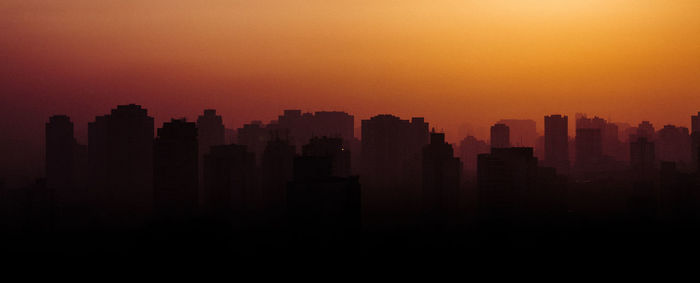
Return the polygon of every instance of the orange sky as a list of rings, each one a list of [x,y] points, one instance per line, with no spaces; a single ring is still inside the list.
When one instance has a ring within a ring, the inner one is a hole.
[[[448,131],[448,138],[454,141],[464,133],[464,122],[477,129],[503,118],[533,118],[541,128],[543,114],[584,112],[635,124],[644,119],[658,126],[671,123],[688,127],[691,115],[700,109],[700,0],[485,0],[481,1],[279,0],[236,1],[232,0],[101,0],[0,0],[0,109],[4,139],[40,140],[48,115],[66,112],[74,118],[78,132],[85,132],[86,123],[98,114],[106,114],[115,104],[136,103],[146,106],[159,123],[173,116],[195,117],[204,107],[218,108],[230,128],[253,119],[270,120],[288,107],[306,110],[346,110],[363,119],[378,113],[395,113],[405,118],[424,115],[430,123]]]

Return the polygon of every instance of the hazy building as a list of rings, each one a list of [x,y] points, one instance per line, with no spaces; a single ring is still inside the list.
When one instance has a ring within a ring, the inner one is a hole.
[[[358,177],[345,175],[349,172],[349,153],[343,151],[341,138],[314,138],[308,145],[304,146],[303,155],[294,159],[294,180],[288,184],[287,195],[287,203],[290,227],[294,241],[303,245],[326,246],[355,240],[361,226],[361,197],[360,186]]]
[[[460,182],[460,174],[462,170],[462,165],[459,159],[454,157],[453,149],[451,145],[445,142],[445,137],[444,133],[433,133],[431,135],[431,143],[424,147],[422,156],[423,182],[423,192],[422,196],[423,206],[424,225],[432,229],[442,229],[447,228],[455,224],[458,208],[458,202]]]
[[[655,167],[655,162],[656,158],[655,147],[654,142],[651,142],[644,137],[640,137],[636,141],[630,142],[630,159],[631,165],[634,171],[639,174],[643,175],[647,175],[651,176],[650,172],[651,173]]]
[[[505,124],[509,129],[509,140],[511,146],[520,147],[535,147],[537,138],[538,137],[536,129],[536,122],[532,120],[526,119],[505,119],[497,122],[497,124]]]
[[[479,140],[472,136],[468,136],[460,142],[459,150],[460,152],[460,159],[463,163],[463,167],[466,173],[475,176],[477,167],[477,156],[480,154],[489,153],[490,149],[489,145],[485,141]]]
[[[204,165],[204,155],[209,153],[211,147],[226,144],[226,130],[223,121],[222,116],[218,115],[214,109],[207,109],[197,118],[198,138],[198,152],[199,172],[198,176],[199,182],[199,192],[202,193],[204,185],[203,183],[204,179],[203,175]],[[199,197],[200,204],[204,199],[201,194]]]
[[[48,188],[54,189],[71,187],[75,185],[75,156],[76,142],[74,136],[74,126],[69,117],[64,115],[51,116],[45,127],[46,149],[46,157],[45,161],[46,169],[46,183]]]
[[[576,166],[580,170],[584,170],[586,171],[594,169],[602,163],[602,141],[601,130],[599,129],[582,128],[576,130],[576,138],[575,142],[576,152]]]
[[[184,119],[178,120],[174,119],[169,122],[164,123],[162,128],[157,130],[158,135],[155,141],[154,150],[154,176],[155,206],[158,217],[162,220],[177,221],[193,217],[198,204],[199,171],[197,125]]]
[[[248,124],[244,124],[243,127],[237,130],[237,144],[246,146],[250,152],[254,153],[259,162],[262,160],[262,155],[264,151],[267,144],[267,141],[271,139],[273,134],[270,130],[265,127],[261,121],[253,121]]]
[[[145,224],[152,214],[153,206],[153,147],[154,119],[147,114],[147,110],[137,105],[121,105],[111,111],[111,114],[96,117],[94,122],[89,123],[88,128],[89,141],[88,146],[92,188],[97,195],[98,205],[102,219],[110,227],[128,226]]]
[[[344,147],[342,138],[315,137],[310,140],[308,144],[302,147],[302,155],[306,157],[328,157],[332,158],[331,171],[332,176],[341,177],[347,177],[351,175],[351,152]]]
[[[490,134],[490,139],[491,148],[506,148],[511,147],[510,138],[510,131],[509,127],[504,124],[496,124],[491,127]]]
[[[656,149],[657,159],[662,162],[673,162],[678,163],[679,167],[686,167],[690,165],[692,152],[691,138],[688,129],[684,127],[677,127],[673,125],[666,125],[657,132]]]
[[[252,211],[256,201],[258,180],[255,155],[247,150],[247,146],[239,145],[212,146],[209,153],[204,156],[204,211],[212,216],[224,219],[238,221],[243,220],[247,213]]]
[[[287,183],[293,180],[294,164],[294,159],[296,156],[296,149],[288,140],[277,137],[268,142],[263,155],[261,167],[262,187],[262,194],[263,206],[265,213],[268,217],[268,223],[274,227],[279,227],[282,223],[286,212],[287,198]]]
[[[558,174],[567,174],[569,171],[570,162],[569,164],[568,125],[568,116],[556,115],[549,116],[545,116],[545,165],[555,168]]]

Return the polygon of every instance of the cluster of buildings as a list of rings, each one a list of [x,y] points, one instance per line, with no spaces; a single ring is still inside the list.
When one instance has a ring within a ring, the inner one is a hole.
[[[74,138],[74,126],[69,117],[63,115],[51,116],[46,126],[46,178],[36,185],[37,190],[45,192],[52,211],[51,221],[70,227],[96,222],[108,229],[133,229],[155,222],[177,225],[201,218],[238,227],[285,230],[300,238],[316,242],[351,237],[362,229],[404,229],[421,226],[424,231],[450,231],[464,225],[468,207],[474,210],[476,225],[482,229],[484,242],[496,241],[516,230],[535,238],[559,220],[571,206],[569,189],[622,176],[631,180],[649,180],[648,176],[675,176],[698,169],[700,138],[700,113],[692,118],[692,129],[668,125],[658,130],[646,120],[635,127],[621,127],[602,118],[576,115],[574,138],[570,136],[568,115],[544,116],[544,136],[537,135],[535,122],[531,120],[501,120],[492,126],[488,142],[468,135],[456,148],[444,140],[446,135],[431,130],[424,118],[417,117],[407,120],[388,114],[377,115],[361,122],[361,141],[355,135],[355,117],[344,112],[303,113],[298,110],[287,110],[275,120],[265,124],[256,120],[232,132],[225,128],[222,117],[213,110],[207,110],[194,122],[175,118],[156,129],[153,119],[141,105],[120,105],[88,125],[88,145],[80,145]],[[634,186],[635,193],[653,185]],[[649,200],[641,192],[635,199]]]

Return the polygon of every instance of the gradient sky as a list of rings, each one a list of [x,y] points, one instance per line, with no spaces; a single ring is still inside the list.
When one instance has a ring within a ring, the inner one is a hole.
[[[173,116],[193,118],[205,108],[219,109],[231,129],[253,119],[270,121],[284,109],[323,110],[346,110],[360,120],[379,113],[393,113],[403,117],[422,116],[439,129],[445,129],[453,143],[469,129],[481,135],[485,126],[503,118],[534,118],[541,129],[544,114],[583,112],[634,124],[650,119],[655,125],[674,124],[689,127],[690,115],[700,111],[700,0],[485,0],[481,1],[281,0],[201,0],[195,1],[173,0],[1,0],[0,9],[0,154],[11,160],[35,160],[43,138],[43,125],[51,114],[68,114],[74,119],[79,138],[84,140],[88,120],[106,113],[117,104],[136,103],[144,105],[159,124]]]

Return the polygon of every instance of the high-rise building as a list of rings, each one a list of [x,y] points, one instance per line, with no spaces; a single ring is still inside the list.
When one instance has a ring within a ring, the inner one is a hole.
[[[691,155],[692,153],[691,159],[693,160],[693,164],[696,170],[700,171],[700,112],[697,113],[699,114],[691,117],[691,132],[692,145]]]
[[[209,153],[211,147],[226,144],[226,130],[223,121],[222,116],[218,115],[214,109],[205,109],[202,116],[201,114],[197,119],[198,139],[198,152],[199,172],[198,176],[199,182],[199,189],[200,195],[198,198],[201,205],[204,200],[203,193],[204,183],[203,171],[204,169],[204,155]]]
[[[462,170],[462,165],[459,159],[454,157],[453,146],[445,142],[445,134],[432,132],[431,135],[431,143],[424,147],[422,156],[423,184],[423,191],[422,195],[423,207],[423,214],[427,223],[423,223],[435,229],[443,229],[448,228],[455,223],[458,207],[458,201],[460,182],[460,174]]]
[[[590,128],[582,128],[576,130],[576,137],[575,141],[576,153],[576,167],[580,170],[588,171],[596,168],[602,162],[602,137],[600,129]]]
[[[138,105],[121,105],[112,110],[110,114],[96,117],[96,120],[88,125],[89,142],[88,144],[91,184],[97,195],[98,207],[106,224],[111,227],[142,225],[151,217],[153,208],[153,149],[154,121],[152,117],[148,116],[147,110]]]
[[[484,141],[478,139],[472,136],[468,136],[460,142],[459,150],[460,152],[460,159],[463,164],[464,172],[472,176],[475,176],[477,167],[477,156],[480,154],[489,153],[490,149],[489,145]]]
[[[357,176],[349,176],[350,154],[343,149],[341,138],[312,138],[309,144],[304,146],[302,156],[295,158],[294,163],[294,176],[293,181],[288,183],[287,196],[287,203],[290,227],[292,232],[293,241],[301,241],[307,244],[324,246],[330,244],[338,244],[355,238],[361,226],[361,194],[359,180]]]
[[[243,125],[243,127],[237,130],[237,144],[246,146],[250,152],[254,153],[259,163],[262,161],[262,155],[264,151],[267,144],[267,141],[272,139],[273,135],[273,131],[269,129],[260,121],[252,121],[251,123]]]
[[[700,132],[700,112],[697,113],[699,114],[692,116],[691,117],[691,130],[693,133],[696,132]]]
[[[536,122],[532,120],[526,119],[504,119],[497,122],[497,124],[505,124],[509,129],[509,137],[510,145],[517,147],[535,147],[537,138],[538,136],[536,130]]]
[[[154,176],[155,206],[158,217],[162,219],[175,221],[188,219],[194,215],[198,202],[199,173],[197,128],[196,124],[183,119],[179,120],[174,119],[170,122],[164,123],[162,128],[157,130],[158,135],[154,145]]]
[[[74,181],[75,173],[75,154],[76,142],[74,138],[74,127],[68,116],[62,115],[51,116],[45,126],[46,150],[46,183],[48,188],[53,189],[71,187],[75,185]]]
[[[267,223],[272,227],[279,227],[282,225],[286,211],[287,197],[287,183],[293,180],[294,164],[294,159],[296,156],[296,149],[288,140],[277,137],[268,142],[263,155],[261,167],[262,187],[262,196],[263,206],[265,213],[268,218]]]
[[[511,147],[510,136],[510,130],[508,126],[504,124],[496,124],[491,127],[490,134],[491,141],[490,142],[492,148],[507,148]]]
[[[690,166],[692,151],[692,145],[690,135],[688,129],[684,127],[677,127],[673,125],[666,125],[657,132],[656,149],[657,158],[661,162],[675,162],[681,167],[685,167]]]
[[[231,145],[213,146],[208,154],[204,155],[204,190],[203,194],[204,200],[204,212],[210,215],[228,220],[240,221],[253,209],[256,202],[258,179],[255,156],[252,152],[249,152],[246,146],[233,144]]]
[[[596,116],[592,118],[588,118],[585,114],[578,116],[576,122],[576,129],[596,129],[600,130],[602,147],[602,154],[606,156],[611,157],[617,160],[622,160],[626,159],[625,153],[619,140],[619,133],[618,126],[603,119]]]
[[[310,140],[308,144],[302,147],[302,155],[308,157],[322,157],[326,156],[330,157],[333,161],[331,165],[331,172],[332,176],[343,177],[347,177],[351,175],[351,152],[344,147],[342,138],[315,137]]]
[[[552,115],[550,116],[545,116],[545,164],[556,169],[557,173],[562,174],[567,174],[569,170],[570,162],[569,164],[568,125],[568,116],[556,115]]]
[[[381,226],[388,222],[398,225],[406,219],[396,219],[420,211],[421,183],[421,152],[423,147],[429,143],[429,132],[428,125],[423,118],[413,118],[410,122],[391,115],[379,115],[362,121],[361,162],[360,173],[362,177],[364,211],[378,216],[371,219]],[[367,225],[374,226],[374,222]]]
[[[644,137],[639,137],[636,141],[630,142],[630,157],[631,165],[634,171],[643,176],[652,176],[650,174],[655,167],[655,147],[654,142],[651,142]]]

